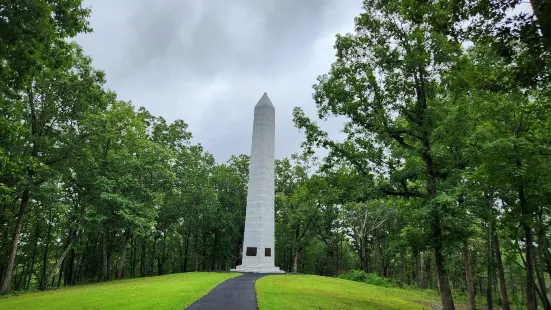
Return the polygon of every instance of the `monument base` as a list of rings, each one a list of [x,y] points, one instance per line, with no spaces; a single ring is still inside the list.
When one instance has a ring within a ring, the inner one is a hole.
[[[278,267],[272,266],[247,266],[239,265],[234,269],[230,269],[230,271],[241,272],[262,273],[286,273]]]

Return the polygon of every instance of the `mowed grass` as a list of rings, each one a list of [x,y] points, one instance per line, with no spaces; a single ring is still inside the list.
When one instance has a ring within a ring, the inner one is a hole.
[[[281,309],[374,309],[430,309],[430,303],[439,303],[438,297],[424,291],[381,287],[342,279],[308,275],[272,275],[257,279],[255,286],[258,303],[260,310]]]
[[[154,277],[113,281],[99,284],[83,285],[60,289],[59,290],[25,294],[18,296],[9,296],[0,298],[0,309],[13,310],[44,309],[69,309],[74,310],[91,309],[183,309],[206,294],[218,284],[230,278],[238,276],[238,273],[218,273],[194,272],[192,273],[174,274]]]

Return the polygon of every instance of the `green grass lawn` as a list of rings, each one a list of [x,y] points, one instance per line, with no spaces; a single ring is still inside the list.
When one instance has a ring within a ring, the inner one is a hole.
[[[0,298],[0,309],[12,310],[49,309],[69,309],[73,310],[82,309],[177,309],[181,310],[209,292],[214,287],[225,280],[240,275],[236,273],[219,273],[193,272],[195,273],[174,274],[147,278],[120,280],[97,284],[76,286],[52,291],[25,294],[18,296],[9,296]]]
[[[281,309],[381,309],[430,309],[430,303],[439,303],[439,297],[430,292],[419,290],[410,290],[380,287],[358,282],[340,279],[309,275],[273,275],[261,278],[256,282],[255,287],[260,310]]]

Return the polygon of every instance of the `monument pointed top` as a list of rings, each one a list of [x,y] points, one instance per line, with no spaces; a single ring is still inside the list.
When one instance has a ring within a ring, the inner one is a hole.
[[[266,92],[265,92],[256,105],[255,108],[258,107],[265,107],[263,106],[274,108],[274,107],[269,98]]]

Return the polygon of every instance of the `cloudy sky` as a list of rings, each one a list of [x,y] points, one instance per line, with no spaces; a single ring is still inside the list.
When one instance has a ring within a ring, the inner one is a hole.
[[[162,116],[168,120],[182,119],[187,122],[196,142],[201,144],[221,162],[225,162],[233,154],[250,154],[253,108],[264,92],[268,93],[276,109],[276,158],[282,158],[299,151],[303,136],[292,124],[292,108],[300,105],[310,116],[315,116],[315,105],[312,99],[312,88],[317,76],[327,72],[334,59],[333,45],[335,34],[353,31],[353,18],[361,11],[361,0],[231,0],[227,1],[209,0],[122,0],[116,1],[84,0],[84,4],[92,9],[91,24],[95,32],[78,36],[77,41],[94,60],[94,66],[107,72],[107,87],[115,91],[122,100],[131,100],[135,106],[144,106],[154,114]],[[341,126],[338,121],[325,126],[326,130],[337,133]]]

